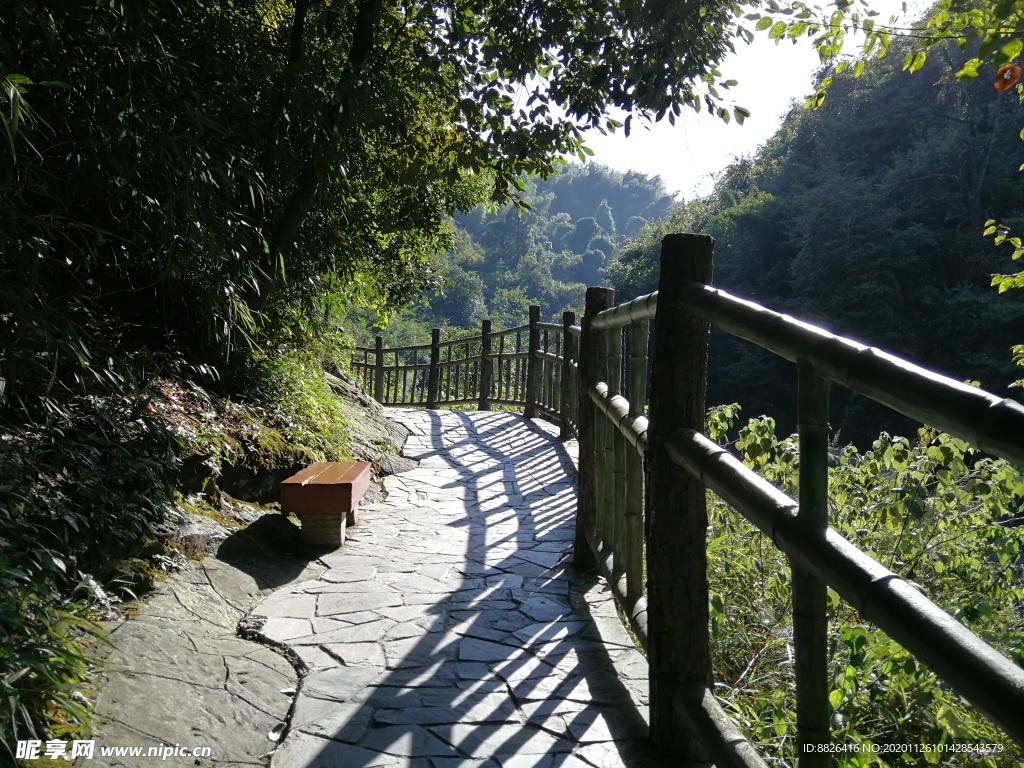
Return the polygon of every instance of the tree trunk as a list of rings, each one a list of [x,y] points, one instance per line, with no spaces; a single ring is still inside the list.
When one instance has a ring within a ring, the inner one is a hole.
[[[255,275],[253,288],[247,293],[246,302],[255,313],[262,310],[275,287],[284,277],[283,264],[294,248],[302,226],[315,202],[325,179],[335,148],[322,140],[314,142],[291,196],[283,208],[269,241],[268,253]],[[334,112],[329,141],[336,142],[351,122],[358,80],[373,49],[384,0],[360,0],[353,35],[353,42],[344,71],[335,90],[335,98],[326,106],[325,113]],[[300,9],[306,3],[298,3],[296,10],[296,25]],[[295,39],[293,35],[291,54],[295,54]],[[301,36],[301,30],[293,31]]]

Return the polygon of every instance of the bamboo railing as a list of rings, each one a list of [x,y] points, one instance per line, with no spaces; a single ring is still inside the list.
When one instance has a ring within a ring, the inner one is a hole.
[[[669,235],[663,240],[659,291],[615,307],[612,289],[588,288],[581,326],[566,312],[561,325],[540,322],[539,308],[531,306],[529,324],[493,333],[485,320],[479,336],[441,342],[435,329],[430,346],[357,348],[353,366],[365,389],[384,404],[437,406],[474,403],[483,411],[495,404],[523,407],[525,416],[557,419],[561,436],[579,439],[578,503],[573,565],[580,571],[602,573],[646,652],[650,666],[651,737],[662,747],[689,761],[714,761],[717,766],[766,766],[754,749],[738,732],[714,697],[710,648],[706,493],[709,488],[762,531],[790,559],[792,591],[799,768],[831,766],[826,587],[830,587],[1024,746],[1024,671],[931,602],[923,593],[852,545],[827,525],[828,388],[837,384],[966,440],[981,449],[1024,467],[1024,407],[710,287],[713,239],[699,235]],[[799,448],[799,500],[794,502],[704,436],[708,336],[710,324],[796,362]]]
[[[797,721],[800,768],[831,766],[826,591],[828,585],[1006,731],[1018,743],[1024,745],[1024,671],[939,608],[916,588],[869,557],[827,526],[828,386],[835,383],[953,434],[1020,466],[1024,465],[1024,407],[709,287],[713,239],[699,235],[668,235],[663,242],[659,292],[614,307],[611,289],[588,288],[579,355],[579,412],[580,474],[574,566],[603,574],[649,656],[652,739],[685,759],[725,766],[765,766],[753,747],[737,732],[713,696],[708,606],[706,489],[712,490],[761,530],[789,558],[792,570]],[[708,330],[710,324],[760,345],[798,364],[799,501],[795,503],[704,436]],[[655,321],[649,403],[646,415],[648,322]],[[645,548],[647,595],[642,589]],[[624,365],[624,340],[632,351]]]
[[[423,406],[428,408],[474,405],[481,410],[488,410],[494,405],[522,407],[527,418],[540,416],[559,423],[561,437],[567,438],[576,434],[578,417],[577,351],[580,329],[572,312],[563,312],[562,325],[540,322],[540,307],[531,305],[529,323],[493,333],[489,319],[482,322],[480,335],[440,341],[440,329],[433,329],[430,345],[384,348],[379,336],[374,347],[356,347],[352,365],[357,380],[380,404],[400,406]]]

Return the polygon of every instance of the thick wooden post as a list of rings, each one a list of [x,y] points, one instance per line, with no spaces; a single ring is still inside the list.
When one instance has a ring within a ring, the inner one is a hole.
[[[563,312],[562,323],[563,328],[562,337],[562,350],[561,371],[559,379],[559,435],[561,439],[567,439],[572,436],[571,425],[572,415],[570,411],[571,405],[570,388],[572,384],[572,351],[573,336],[568,329],[575,324],[575,313],[571,311]]]
[[[826,746],[830,740],[830,717],[828,659],[827,602],[826,584],[804,568],[791,564],[792,574],[798,753],[798,768],[828,768],[832,763]],[[818,376],[806,365],[800,365],[798,371],[799,497],[798,521],[824,536],[828,523],[828,382]]]
[[[432,329],[430,356],[428,375],[428,390],[426,408],[433,409],[437,407],[439,387],[439,355],[440,333],[440,329]]]
[[[659,746],[686,760],[706,761],[710,758],[698,739],[673,712],[673,696],[680,690],[702,690],[713,683],[709,639],[708,590],[706,544],[707,512],[704,486],[700,481],[672,464],[664,445],[673,431],[683,428],[704,429],[708,334],[708,324],[687,311],[676,289],[690,282],[710,283],[712,272],[713,237],[693,234],[670,234],[663,238],[649,417],[647,508],[650,519],[650,537],[647,543],[650,692],[650,735]]]
[[[479,411],[490,411],[490,395],[492,383],[492,364],[491,355],[492,351],[491,338],[491,322],[488,318],[481,323],[481,338],[480,373],[478,380],[480,388],[478,406]]]
[[[540,307],[535,305],[529,307],[529,334],[527,364],[527,377],[525,398],[524,417],[533,418],[537,416],[536,402],[540,394],[542,361],[537,357],[540,349],[540,330],[538,326],[540,321]]]
[[[597,452],[596,429],[596,418],[605,418],[597,410],[588,393],[589,389],[603,377],[607,352],[605,334],[590,330],[590,324],[594,315],[612,306],[615,292],[609,288],[589,287],[586,293],[586,302],[579,348],[578,369],[579,469],[576,523],[573,562],[573,567],[580,572],[594,572],[598,566],[592,543],[596,534],[597,516],[596,456]]]
[[[374,395],[377,402],[382,404],[385,403],[384,380],[384,362],[383,341],[381,336],[375,336],[375,343]]]

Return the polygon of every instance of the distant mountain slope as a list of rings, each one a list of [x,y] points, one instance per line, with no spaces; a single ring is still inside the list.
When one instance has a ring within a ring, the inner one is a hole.
[[[489,211],[480,206],[469,214],[455,218],[455,246],[439,258],[440,286],[421,304],[393,318],[384,333],[387,344],[423,343],[430,327],[475,328],[481,319],[489,316],[496,328],[524,323],[529,304],[540,304],[544,318],[559,319],[563,310],[582,310],[586,285],[599,285],[604,279],[604,270],[619,247],[648,224],[663,218],[677,202],[666,191],[660,179],[633,172],[623,174],[595,164],[568,166],[560,175],[526,182],[520,196],[525,208],[508,205]],[[364,338],[376,317],[364,311],[350,325],[362,325]]]
[[[640,294],[656,288],[658,241],[666,231],[702,231],[715,236],[715,285],[910,358],[958,379],[976,379],[996,393],[1017,377],[1007,348],[1024,337],[1024,306],[1016,296],[999,296],[989,285],[991,273],[1010,271],[1008,257],[981,235],[985,219],[996,218],[1019,231],[1024,222],[1024,187],[1018,168],[1024,160],[1020,104],[1014,93],[997,93],[988,77],[959,83],[953,75],[969,55],[952,46],[928,59],[924,69],[912,75],[902,71],[899,50],[868,68],[863,76],[836,75],[825,104],[816,110],[793,109],[776,135],[754,155],[726,168],[709,198],[681,205],[626,246],[609,274],[621,298]],[[723,336],[712,341],[711,402],[741,402],[750,414],[765,412],[783,416],[782,428],[791,429],[796,379],[791,365]],[[900,422],[838,392],[833,396],[833,427],[844,429],[844,437],[866,437]]]

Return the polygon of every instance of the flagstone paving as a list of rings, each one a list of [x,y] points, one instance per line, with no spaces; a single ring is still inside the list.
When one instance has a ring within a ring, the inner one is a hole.
[[[646,740],[647,666],[619,622],[610,592],[594,579],[577,575],[570,566],[575,500],[575,471],[572,458],[551,427],[513,414],[391,410],[386,414],[412,431],[403,454],[419,462],[418,468],[386,479],[387,501],[359,509],[360,521],[341,550],[322,557],[323,575],[276,592],[254,609],[247,623],[268,640],[289,646],[309,668],[296,693],[288,734],[271,759],[273,768],[409,766],[413,768],[642,768],[659,765]]]

